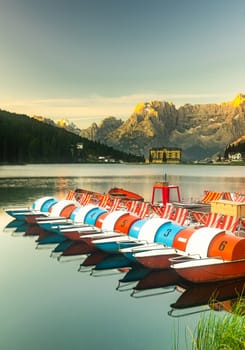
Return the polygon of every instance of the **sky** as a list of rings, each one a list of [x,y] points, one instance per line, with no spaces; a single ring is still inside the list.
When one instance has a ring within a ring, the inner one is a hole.
[[[238,93],[245,93],[245,0],[239,0],[65,0],[0,0],[0,109],[31,116],[36,115],[56,120],[65,118],[82,128],[87,128],[93,122],[100,123],[106,116],[113,116],[126,120],[132,113],[137,103],[155,100],[172,102],[178,107],[187,103],[219,103],[233,100]]]

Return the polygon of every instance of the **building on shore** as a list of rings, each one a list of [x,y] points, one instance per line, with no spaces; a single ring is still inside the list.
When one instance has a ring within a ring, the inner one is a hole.
[[[162,146],[164,147],[157,148],[153,148],[149,150],[149,163],[160,164],[177,164],[181,163],[182,152],[181,148],[167,147]]]
[[[228,154],[228,159],[231,161],[244,161],[245,159],[245,152],[231,152],[229,153]]]

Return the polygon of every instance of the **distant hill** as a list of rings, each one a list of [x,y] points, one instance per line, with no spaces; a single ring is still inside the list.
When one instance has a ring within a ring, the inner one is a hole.
[[[105,161],[112,162],[116,161],[131,162],[135,162],[144,161],[144,158],[135,156],[129,153],[118,150],[97,141],[95,142],[68,131],[62,128],[47,124],[25,115],[21,115],[0,110],[0,164],[29,163],[60,163],[83,162],[90,162]]]
[[[243,135],[245,128],[245,94],[238,94],[233,101],[226,102],[219,104],[195,104],[197,105],[186,104],[177,109],[173,103],[164,101],[157,101],[141,102],[137,104],[131,116],[125,121],[112,117],[105,118],[99,126],[95,122],[88,128],[81,131],[81,136],[86,137],[91,140],[102,142],[117,149],[148,157],[150,148],[166,146],[167,147],[178,147],[182,149],[182,156],[183,160],[197,160],[209,157],[216,153],[224,154],[226,146]]]

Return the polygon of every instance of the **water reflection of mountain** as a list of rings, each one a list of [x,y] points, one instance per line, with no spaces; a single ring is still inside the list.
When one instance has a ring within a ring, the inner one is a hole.
[[[172,268],[165,269],[153,270],[149,269],[121,254],[110,254],[90,245],[82,241],[71,241],[61,234],[53,233],[42,229],[37,225],[27,225],[14,220],[5,227],[4,231],[18,237],[33,236],[37,247],[46,247],[51,249],[51,256],[56,257],[59,261],[62,257],[75,256],[81,257],[80,263],[78,267],[78,271],[90,272],[91,276],[103,276],[103,271],[116,271],[117,284],[116,291],[129,291],[130,295],[136,298],[145,297],[152,297],[155,295],[163,294],[163,298],[165,293],[175,293],[176,297],[175,302],[170,305],[169,315],[173,317],[179,317],[202,311],[201,307],[206,306],[206,309],[223,310],[233,313],[237,300],[244,301],[245,291],[245,277],[235,280],[229,280],[216,283],[189,284],[181,279]]]

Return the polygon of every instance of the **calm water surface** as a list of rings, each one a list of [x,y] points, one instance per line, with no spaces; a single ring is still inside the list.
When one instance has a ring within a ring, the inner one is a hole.
[[[173,348],[177,332],[181,350],[185,349],[185,339],[186,325],[193,331],[201,314],[196,314],[176,318],[168,315],[172,305],[182,294],[171,287],[154,291],[163,294],[139,298],[131,297],[132,287],[136,282],[123,291],[116,290],[119,280],[126,275],[125,271],[120,272],[116,269],[97,272],[91,276],[90,269],[78,273],[79,266],[86,256],[64,258],[59,261],[55,255],[51,256],[52,250],[59,244],[37,247],[36,236],[22,236],[27,231],[27,227],[12,228],[7,226],[11,220],[4,212],[5,207],[16,205],[29,205],[36,199],[42,196],[51,195],[59,199],[64,197],[68,189],[79,187],[103,192],[114,186],[127,188],[143,195],[146,200],[150,200],[152,186],[157,181],[162,181],[166,173],[169,183],[181,186],[181,198],[192,199],[201,198],[204,189],[223,191],[234,191],[245,192],[245,167],[219,166],[190,166],[122,165],[52,165],[4,166],[0,167],[0,267],[1,279],[0,302],[1,307],[0,350],[7,350],[80,349],[95,350],[105,348],[113,350],[125,349],[130,350],[169,350]],[[208,306],[202,306],[203,310]]]

